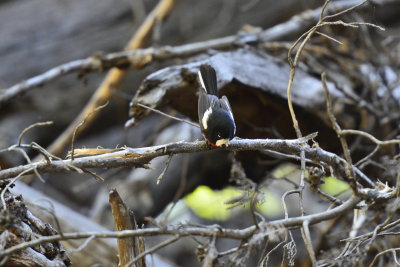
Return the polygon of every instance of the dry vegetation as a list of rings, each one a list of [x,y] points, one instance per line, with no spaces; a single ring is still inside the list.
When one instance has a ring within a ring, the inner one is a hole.
[[[103,0],[90,11],[91,0],[51,5],[39,12],[50,34],[37,42],[47,56],[54,57],[51,68],[34,55],[41,52],[32,44],[32,55],[24,58],[25,66],[16,66],[13,76],[0,66],[2,78],[0,96],[0,167],[0,265],[7,266],[218,266],[358,266],[399,266],[400,190],[400,77],[399,2],[390,0],[374,1],[342,1],[308,2],[307,8],[294,1],[282,1],[282,5],[273,6],[270,1],[250,1],[245,4],[234,1],[202,1],[194,6],[182,0],[133,1],[114,6],[113,1]],[[217,70],[220,92],[230,99],[237,125],[237,136],[227,148],[217,149],[208,146],[201,139],[196,119],[198,86],[196,76],[199,66],[207,61]],[[240,192],[226,202],[234,214],[224,221],[200,218],[188,209],[179,208],[183,198],[201,184],[220,190],[229,186]],[[282,210],[279,215],[264,214],[259,209],[267,194],[275,195]],[[37,6],[17,1],[0,3],[0,22],[2,12],[34,11]],[[66,11],[80,19],[54,31],[48,24],[51,20],[64,22],[65,16],[50,15],[52,9]],[[63,37],[66,52],[70,45],[81,45],[83,52],[71,50],[75,60],[56,53],[59,39],[52,39],[55,35]],[[116,51],[127,37],[131,16],[135,18],[135,31],[124,51],[100,53],[96,50]],[[25,56],[6,47],[13,41],[4,41],[0,48],[16,58]],[[337,180],[327,191],[323,184],[333,177]],[[345,191],[332,193],[341,181],[345,183]],[[10,33],[18,33],[18,24],[7,28]],[[86,37],[100,35],[95,44]],[[81,35],[77,32],[82,27],[91,33]],[[285,174],[288,162],[293,170]],[[33,73],[29,65],[38,66]],[[275,18],[278,13],[287,20]],[[263,27],[248,26],[250,22]]]

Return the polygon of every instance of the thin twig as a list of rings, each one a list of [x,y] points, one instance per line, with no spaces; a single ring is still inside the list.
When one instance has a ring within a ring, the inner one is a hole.
[[[85,247],[87,247],[89,243],[93,240],[94,240],[95,237],[93,236],[91,236],[87,238],[78,248],[71,250],[68,251],[68,254],[72,254],[75,253],[82,251]]]
[[[309,221],[304,221],[301,229],[301,233],[306,247],[308,253],[311,260],[312,266],[315,267],[317,266],[317,263],[315,254],[314,249],[312,243],[311,235],[309,229]]]
[[[171,154],[169,155],[164,168],[162,172],[160,174],[156,180],[156,183],[159,184],[163,178],[165,174],[168,169],[173,156],[173,154]]]
[[[354,164],[356,166],[360,168],[361,169],[363,169],[368,163],[369,159],[371,159],[373,155],[377,154],[376,153],[380,148],[380,147],[378,144],[374,149],[373,151],[363,158],[359,160],[359,161]]]
[[[342,45],[344,44],[340,41],[328,35],[318,31],[315,32],[315,33],[320,35],[328,39],[337,43],[341,45]]]
[[[262,259],[258,265],[259,266],[268,266],[268,262],[270,255],[282,245],[287,241],[284,240],[280,242],[267,253]]]
[[[317,188],[317,193],[329,201],[336,206],[339,205],[340,205],[344,202],[343,201],[322,191],[320,188]]]
[[[25,128],[20,134],[18,138],[18,141],[17,146],[19,146],[21,145],[23,136],[30,130],[36,127],[41,126],[45,126],[52,125],[53,123],[53,121],[48,121],[44,122],[41,122],[35,123]]]
[[[74,160],[75,139],[77,133],[80,127],[82,127],[90,117],[91,115],[100,110],[101,110],[107,106],[108,106],[109,102],[110,101],[106,101],[106,103],[95,108],[89,112],[79,124],[78,124],[73,132],[72,136],[71,145],[71,151],[70,156],[71,154],[71,160]]]
[[[87,173],[91,175],[96,181],[103,182],[105,181],[105,179],[94,172],[83,168],[80,169],[85,173]]]
[[[327,7],[330,2],[330,0],[326,0],[323,5],[321,9],[320,15],[319,17],[319,21],[322,21],[324,18],[324,14]]]
[[[151,254],[160,249],[173,243],[179,239],[181,237],[178,234],[173,237],[162,242],[148,250],[138,255],[128,263],[125,265],[123,266],[125,267],[129,267],[131,266],[137,261],[149,254]]]
[[[321,21],[322,21],[334,18],[340,16],[353,10],[359,7],[360,6],[364,5],[365,3],[369,1],[370,0],[364,0],[364,1],[358,4],[352,6],[346,9],[331,15],[328,15],[324,17],[321,17]]]
[[[359,192],[358,191],[355,179],[355,176],[354,171],[352,165],[352,160],[346,139],[345,138],[342,134],[342,130],[338,123],[337,122],[332,109],[331,104],[331,100],[328,87],[327,88],[326,78],[326,74],[322,72],[321,77],[322,84],[326,97],[326,105],[327,113],[331,123],[332,127],[336,133],[340,141],[344,155],[345,158],[347,163],[346,170],[348,176],[349,184],[355,193]]]
[[[136,103],[136,105],[150,110],[154,112],[162,115],[169,118],[182,122],[186,123],[195,127],[200,128],[199,124],[195,123],[192,122],[184,119],[178,118],[176,117],[163,112],[140,103]]]
[[[341,135],[358,135],[364,137],[368,139],[377,145],[382,146],[386,146],[391,145],[400,144],[400,139],[394,139],[390,140],[382,141],[378,139],[372,135],[366,132],[358,130],[346,129],[345,130],[341,130]]]
[[[17,151],[21,153],[27,162],[29,164],[33,163],[32,162],[29,157],[27,153],[22,148],[22,147],[11,146],[9,149],[9,151]],[[36,167],[35,168],[34,166],[33,171],[38,178],[44,183],[45,181],[38,171]],[[49,159],[48,162],[50,162]]]
[[[296,189],[294,190],[286,191],[281,197],[281,201],[284,209],[285,219],[288,219],[289,217],[288,211],[285,200],[288,195],[297,193],[298,195],[299,191],[300,190]]]
[[[399,251],[400,251],[400,248],[389,248],[391,249],[387,249],[379,253],[375,256],[373,260],[369,266],[370,267],[376,266],[374,265],[376,260],[381,256],[385,254],[390,252],[393,253],[394,258],[396,259],[396,252]]]
[[[10,146],[6,151],[10,151],[15,150],[19,151],[22,153],[29,164],[34,164],[29,158],[24,150],[20,149],[22,148],[26,148],[33,149],[37,151],[42,154],[46,161],[48,165],[52,165],[52,159],[54,159],[64,163],[64,171],[70,171],[72,168],[75,172],[79,173],[83,173],[85,172],[81,169],[65,161],[61,158],[51,154],[38,144],[35,142],[31,142],[31,144],[22,144],[18,147],[15,145]],[[38,175],[39,177],[40,179],[40,175]]]
[[[250,245],[247,243],[243,244],[240,244],[240,246],[234,248],[221,252],[218,253],[218,256],[221,257],[234,253],[238,251],[243,248],[246,248]]]
[[[354,241],[362,240],[363,241],[368,239],[372,237],[374,233],[373,232],[369,232],[371,233],[364,234],[357,237],[351,238],[347,238],[340,241],[345,241],[349,240]],[[384,226],[379,229],[378,229],[377,233],[381,231],[385,231],[391,229],[400,225],[400,219],[397,220]],[[377,235],[379,235],[378,233]]]

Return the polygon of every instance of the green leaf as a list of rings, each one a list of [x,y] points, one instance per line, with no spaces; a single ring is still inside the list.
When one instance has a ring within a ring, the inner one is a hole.
[[[326,193],[334,196],[339,194],[342,193],[342,192],[350,189],[350,186],[345,182],[337,179],[333,177],[327,177],[324,179],[325,183],[321,185],[321,190]]]

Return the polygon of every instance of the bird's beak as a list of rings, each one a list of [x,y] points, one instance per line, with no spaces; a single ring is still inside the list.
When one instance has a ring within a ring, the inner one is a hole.
[[[221,139],[217,141],[216,144],[217,147],[223,147],[228,146],[229,143],[229,139]]]

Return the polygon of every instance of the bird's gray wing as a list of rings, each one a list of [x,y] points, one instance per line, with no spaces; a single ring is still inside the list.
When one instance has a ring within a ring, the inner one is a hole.
[[[231,107],[227,97],[226,96],[222,96],[222,98],[218,101],[220,102],[220,106],[225,110],[227,110],[233,121],[234,119]]]

